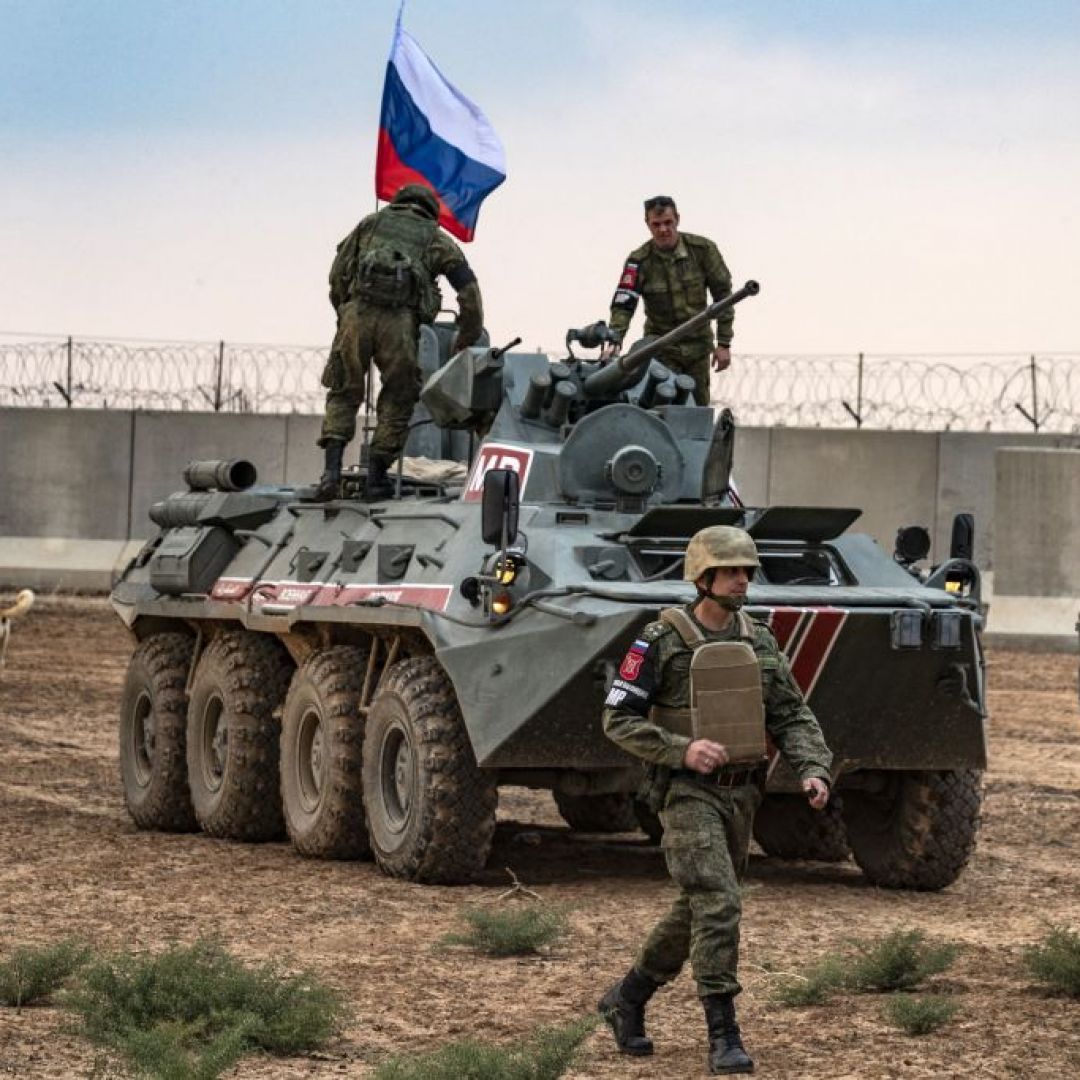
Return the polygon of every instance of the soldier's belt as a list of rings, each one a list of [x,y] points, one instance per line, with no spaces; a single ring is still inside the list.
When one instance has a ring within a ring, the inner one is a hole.
[[[750,785],[761,785],[766,778],[767,770],[765,764],[750,768],[722,768],[707,774],[702,774],[686,769],[674,769],[671,773],[671,779],[690,780],[706,787],[726,789]]]

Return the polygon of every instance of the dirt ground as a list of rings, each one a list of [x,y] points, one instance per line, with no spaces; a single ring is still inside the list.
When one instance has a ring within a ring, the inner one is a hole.
[[[77,935],[104,947],[156,948],[213,934],[246,960],[289,958],[320,971],[349,1001],[354,1017],[328,1051],[300,1059],[249,1058],[230,1075],[241,1078],[366,1076],[390,1053],[430,1049],[467,1034],[500,1041],[589,1012],[605,986],[627,967],[644,932],[672,899],[659,852],[637,837],[602,838],[573,834],[562,825],[548,796],[513,789],[503,793],[495,850],[482,883],[460,888],[422,887],[386,879],[370,864],[302,860],[287,844],[243,845],[192,835],[148,834],[135,830],[122,804],[115,719],[131,641],[104,601],[52,599],[15,626],[0,683],[0,956],[17,946]],[[742,1026],[761,1075],[775,1077],[1059,1077],[1080,1075],[1080,1002],[1042,993],[1024,972],[1021,953],[1052,921],[1080,929],[1080,734],[1076,656],[996,652],[991,655],[991,759],[982,831],[975,859],[955,885],[938,894],[891,892],[867,886],[854,864],[785,863],[756,856],[748,877],[744,919]],[[826,1006],[790,1010],[771,1002],[772,971],[793,971],[852,940],[910,927],[964,946],[957,962],[932,985],[959,1001],[960,1013],[931,1037],[909,1038],[887,1024],[875,996],[845,996]],[[506,887],[508,867],[549,902],[567,905],[573,933],[543,958],[492,960],[437,946],[468,905],[490,900]],[[686,974],[649,1009],[658,1055],[640,1062],[618,1057],[605,1028],[588,1038],[571,1078],[693,1077],[705,1074],[703,1021]],[[0,1011],[0,1077],[89,1076],[96,1056],[88,1044],[64,1031],[65,1014],[47,1007]]]

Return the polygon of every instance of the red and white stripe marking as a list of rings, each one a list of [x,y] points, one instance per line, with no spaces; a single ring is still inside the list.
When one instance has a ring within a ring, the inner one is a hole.
[[[775,608],[770,611],[768,623],[782,649],[789,658],[794,679],[806,698],[809,699],[837,642],[841,629],[849,614],[846,610],[834,608],[804,609],[787,608]]]
[[[215,600],[240,601],[250,597],[250,606],[256,609],[269,603],[278,608],[302,606],[346,606],[354,602],[382,597],[389,602],[413,605],[443,612],[449,604],[453,591],[452,585],[396,584],[359,584],[337,585],[321,583],[284,581],[264,581],[256,582],[251,579],[222,577],[215,583],[210,595]]]

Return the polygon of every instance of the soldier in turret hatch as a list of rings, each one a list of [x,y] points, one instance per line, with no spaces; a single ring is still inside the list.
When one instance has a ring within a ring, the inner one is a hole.
[[[444,276],[457,294],[459,313],[454,353],[477,342],[483,330],[482,300],[478,282],[459,246],[438,227],[439,205],[435,192],[423,184],[411,183],[399,189],[388,206],[364,218],[339,246],[330,271],[330,299],[338,314],[338,327],[321,382],[327,388],[326,411],[318,444],[325,450],[325,470],[313,496],[320,501],[338,496],[344,447],[355,435],[357,411],[363,402],[365,382],[371,361],[379,369],[382,384],[376,406],[377,424],[369,449],[366,499],[386,498],[393,492],[387,472],[406,444],[410,419],[422,386],[418,358],[419,324],[432,322],[440,311],[441,297],[435,278]]]
[[[742,1043],[734,1001],[741,988],[737,975],[741,912],[740,881],[747,862],[754,815],[761,802],[766,774],[766,733],[791,768],[814,810],[824,809],[830,794],[832,755],[771,631],[742,612],[749,581],[759,561],[755,543],[746,531],[728,526],[710,526],[693,535],[686,549],[683,578],[695,584],[698,598],[686,607],[666,609],[634,641],[610,687],[603,715],[604,731],[618,746],[649,763],[644,796],[664,824],[663,846],[668,870],[680,892],[670,911],[653,928],[629,971],[601,998],[598,1010],[612,1028],[620,1052],[639,1057],[654,1053],[644,1026],[645,1005],[660,987],[676,978],[688,957],[707,1022],[710,1074],[753,1073],[753,1063]]]
[[[628,255],[611,306],[609,326],[622,339],[631,323],[639,298],[644,300],[646,335],[661,336],[708,306],[707,289],[714,301],[731,294],[731,275],[716,245],[707,238],[678,230],[680,217],[674,200],[668,196],[657,196],[644,201],[645,219],[652,238]],[[677,373],[691,374],[695,381],[695,399],[698,405],[710,404],[710,364],[717,373],[729,367],[734,314],[731,308],[717,318],[717,339],[707,323],[691,338],[665,349],[658,358]],[[606,358],[615,355],[619,346],[606,346],[602,355]]]

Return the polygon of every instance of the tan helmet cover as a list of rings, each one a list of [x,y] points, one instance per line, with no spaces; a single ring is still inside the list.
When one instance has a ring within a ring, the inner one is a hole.
[[[752,568],[760,566],[756,544],[746,531],[736,527],[719,525],[707,527],[697,532],[688,543],[684,563],[684,580],[695,581],[707,570],[718,567],[743,567]]]

